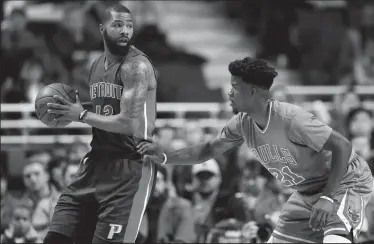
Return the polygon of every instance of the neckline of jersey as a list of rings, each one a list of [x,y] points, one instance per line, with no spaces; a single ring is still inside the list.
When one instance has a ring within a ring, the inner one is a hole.
[[[261,129],[254,120],[252,120],[254,124],[258,131],[262,133],[262,134],[266,132],[269,126],[271,119],[272,108],[273,102],[272,100],[269,100],[269,108],[268,119],[265,127],[262,131]]]

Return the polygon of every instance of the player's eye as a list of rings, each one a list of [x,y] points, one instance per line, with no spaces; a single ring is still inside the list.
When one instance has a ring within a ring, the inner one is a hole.
[[[133,28],[133,26],[131,25],[127,25],[128,28]]]

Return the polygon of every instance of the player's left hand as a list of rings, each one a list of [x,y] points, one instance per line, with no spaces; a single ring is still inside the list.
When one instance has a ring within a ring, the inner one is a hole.
[[[163,152],[162,148],[158,146],[155,142],[142,141],[136,146],[137,150],[138,153],[141,154],[144,161],[151,161],[155,163],[161,164],[164,160]]]
[[[325,226],[326,222],[334,210],[334,204],[328,200],[321,198],[320,198],[314,206],[313,205],[311,217],[309,222],[309,226],[311,227],[313,231],[318,231],[322,229]]]
[[[80,114],[84,109],[79,99],[79,96],[77,92],[76,98],[76,102],[74,103],[68,101],[62,97],[57,95],[53,97],[61,103],[62,104],[53,103],[49,103],[47,104],[48,108],[48,113],[57,115],[55,119],[58,120],[62,120],[79,121],[79,118]]]

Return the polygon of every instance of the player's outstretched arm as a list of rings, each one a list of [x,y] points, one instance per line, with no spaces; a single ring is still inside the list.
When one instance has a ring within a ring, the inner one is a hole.
[[[121,99],[121,110],[119,114],[110,116],[105,116],[89,112],[86,115],[83,119],[84,122],[92,126],[106,131],[124,134],[132,136],[139,126],[139,120],[143,111],[149,85],[152,80],[153,70],[148,60],[144,59],[140,59],[131,64],[132,65],[124,64],[121,68],[121,73],[124,87]]]
[[[206,161],[216,157],[222,154],[237,145],[230,143],[224,141],[219,137],[212,140],[187,147],[170,153],[166,153],[163,148],[159,147],[156,143],[144,142],[146,141],[140,142],[137,146],[137,151],[142,155],[144,159],[149,159],[153,162],[161,164],[176,165],[189,165],[202,163]]]
[[[188,147],[169,153],[165,153],[164,150],[155,143],[142,142],[137,145],[137,150],[146,160],[147,158],[156,163],[160,163],[176,165],[184,165],[199,164],[222,154],[230,149],[241,145],[244,140],[241,133],[241,115],[235,115],[221,131],[215,139]]]

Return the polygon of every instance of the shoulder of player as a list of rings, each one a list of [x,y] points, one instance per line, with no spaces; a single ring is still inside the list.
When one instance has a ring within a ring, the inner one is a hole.
[[[275,100],[274,99],[272,104],[273,106],[273,110],[275,114],[281,117],[286,120],[291,121],[296,117],[301,116],[306,116],[304,115],[309,114],[307,111],[300,107],[296,105],[284,102],[280,102]]]
[[[97,57],[96,57],[92,59],[91,60],[90,64],[92,65],[90,65],[91,69],[98,63],[104,54],[103,52],[102,54]]]
[[[152,65],[148,59],[147,57],[140,55],[138,56],[133,57],[127,62],[123,62],[121,65],[121,71],[122,75],[127,76],[129,73],[138,72],[136,73],[141,72],[145,74],[146,74],[150,71],[152,71]]]

